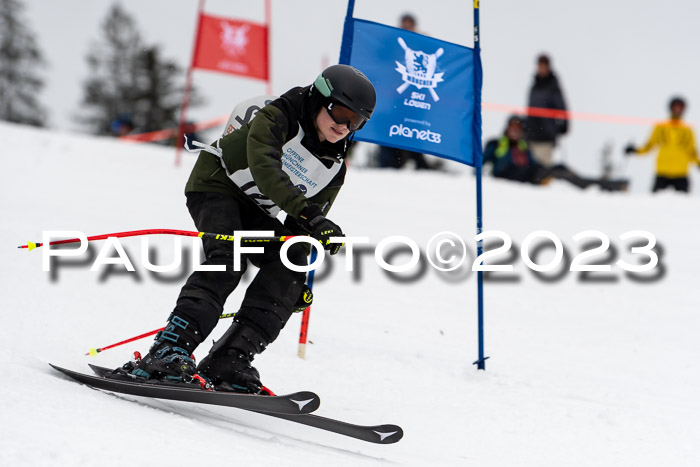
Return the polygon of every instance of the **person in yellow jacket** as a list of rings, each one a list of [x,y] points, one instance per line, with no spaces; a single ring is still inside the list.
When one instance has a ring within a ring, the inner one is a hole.
[[[687,103],[681,97],[674,97],[669,104],[671,115],[670,120],[656,125],[647,143],[642,148],[637,148],[633,145],[628,145],[625,150],[626,155],[637,154],[645,154],[655,147],[660,146],[656,166],[656,178],[652,191],[655,192],[672,186],[676,191],[689,192],[688,167],[690,163],[700,164],[698,153],[692,128],[681,121]]]

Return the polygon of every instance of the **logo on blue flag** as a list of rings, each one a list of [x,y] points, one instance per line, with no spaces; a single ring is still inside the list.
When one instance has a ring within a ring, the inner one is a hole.
[[[397,66],[396,70],[401,74],[404,82],[397,90],[401,95],[409,86],[413,85],[420,90],[426,88],[429,90],[434,101],[438,101],[439,98],[435,90],[437,83],[443,81],[442,77],[444,73],[435,73],[437,65],[437,59],[445,52],[441,47],[433,54],[427,54],[422,51],[417,51],[412,49],[407,46],[403,38],[399,37],[398,42],[405,51],[405,65],[396,61]]]
[[[359,69],[371,80],[377,92],[377,105],[370,121],[356,135],[355,139],[422,153],[432,154],[475,166],[475,151],[473,145],[480,138],[474,138],[472,125],[475,112],[475,53],[473,49],[382,24],[351,18],[345,33],[341,50],[341,61]]]

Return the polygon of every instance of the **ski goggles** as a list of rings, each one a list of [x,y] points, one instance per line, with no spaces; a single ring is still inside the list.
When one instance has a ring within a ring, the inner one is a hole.
[[[363,126],[366,121],[366,119],[352,110],[336,102],[330,102],[326,108],[333,121],[337,124],[342,125],[346,125],[350,131],[357,131]]]

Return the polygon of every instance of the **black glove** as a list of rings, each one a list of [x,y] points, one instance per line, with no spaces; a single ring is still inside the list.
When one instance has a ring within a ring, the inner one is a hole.
[[[313,299],[313,295],[312,290],[304,283],[302,292],[298,300],[294,305],[293,311],[296,313],[300,312],[304,312],[312,303]]]
[[[625,148],[624,152],[626,156],[627,155],[628,155],[636,153],[637,151],[636,147],[632,144],[628,144]]]
[[[329,250],[331,255],[336,254],[344,244],[340,243],[330,243],[330,237],[343,237],[344,235],[339,226],[328,219],[324,216],[319,206],[315,204],[308,204],[301,212],[296,222],[313,237],[321,242],[325,250]]]

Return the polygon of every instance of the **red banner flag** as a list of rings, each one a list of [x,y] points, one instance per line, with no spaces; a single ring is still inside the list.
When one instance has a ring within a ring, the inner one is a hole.
[[[266,26],[244,21],[201,14],[200,23],[192,67],[246,76],[263,80],[268,80],[268,30]]]

